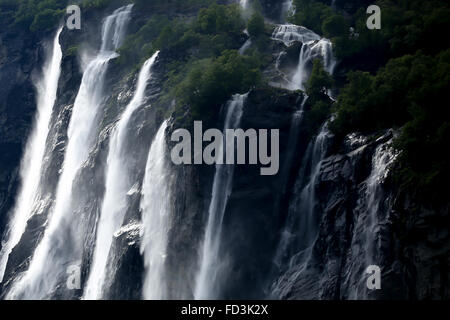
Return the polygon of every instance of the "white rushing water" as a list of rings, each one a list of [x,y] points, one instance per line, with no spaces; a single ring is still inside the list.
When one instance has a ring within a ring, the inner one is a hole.
[[[317,41],[321,39],[321,37],[312,31],[304,27],[291,24],[283,24],[276,26],[272,35],[272,39],[283,42],[286,46],[290,46],[295,42],[308,43],[306,42]]]
[[[287,46],[291,46],[296,42],[302,42],[302,47],[299,55],[299,59],[296,67],[288,82],[287,89],[294,90],[305,90],[305,84],[309,77],[312,69],[312,64],[315,59],[322,59],[325,70],[332,75],[336,66],[337,62],[334,55],[331,41],[325,38],[322,38],[309,29],[291,24],[283,24],[276,27],[272,35],[272,39],[283,42]],[[278,56],[281,57],[282,53]]]
[[[132,4],[120,8],[116,10],[113,14],[107,17],[104,21],[102,27],[102,37],[101,52],[114,51],[118,49],[122,43],[124,36],[125,36],[126,28],[130,19],[130,14],[133,7]]]
[[[249,0],[240,0],[240,6],[245,10],[249,8]]]
[[[282,5],[281,16],[281,21],[286,21],[290,14],[294,13],[295,11],[293,0],[285,0]]]
[[[313,143],[308,146],[299,176],[295,187],[296,191],[289,206],[287,220],[279,242],[274,260],[274,264],[281,269],[286,268],[291,276],[295,278],[304,272],[312,253],[312,248],[318,232],[318,219],[315,207],[317,203],[315,189],[322,162],[325,158],[327,150],[326,142],[330,134],[328,128],[328,121],[321,128]],[[276,299],[285,295],[291,289],[290,284],[281,281],[273,284],[271,291],[271,297]]]
[[[365,183],[365,188],[364,200],[354,228],[355,235],[352,239],[352,248],[356,248],[352,251],[352,264],[348,274],[349,283],[355,285],[355,287],[351,287],[350,291],[349,299],[368,299],[371,292],[366,286],[367,276],[364,269],[371,265],[382,266],[383,258],[378,250],[383,246],[383,241],[381,233],[383,226],[388,224],[389,212],[389,208],[383,207],[383,201],[386,201],[386,196],[383,190],[383,184],[390,172],[391,167],[399,155],[392,146],[392,139],[390,141],[380,144],[376,149],[372,158],[372,167],[371,172]]]
[[[298,252],[311,246],[316,236],[317,230],[317,218],[315,214],[316,197],[315,196],[315,188],[322,162],[326,155],[326,141],[330,134],[328,130],[327,122],[322,127],[314,141],[308,146],[306,153],[298,179],[296,183],[295,189],[300,191],[294,193],[293,199],[289,206],[287,220],[285,228],[282,233],[278,249],[274,260],[276,265],[280,266],[284,257],[289,256],[293,256]],[[291,245],[293,250],[288,252]]]
[[[49,49],[42,72],[42,76],[36,84],[37,96],[37,111],[32,131],[27,143],[20,170],[21,186],[8,228],[7,234],[9,238],[5,239],[0,252],[0,282],[2,282],[9,255],[14,247],[18,244],[26,228],[27,222],[29,218],[34,212],[35,203],[38,192],[42,171],[46,146],[46,141],[48,136],[53,108],[55,103],[61,67],[62,53],[59,38],[62,28],[62,26],[57,32],[52,44],[52,50]]]
[[[248,48],[252,45],[252,42],[250,38],[246,40],[246,41],[241,47],[238,51],[239,54],[242,55],[243,55]]]
[[[129,180],[129,170],[131,169],[127,162],[128,155],[124,153],[124,148],[125,144],[130,142],[127,139],[127,130],[130,118],[134,111],[144,103],[146,86],[151,76],[151,69],[157,57],[159,52],[156,52],[153,56],[144,63],[139,75],[136,90],[132,99],[126,107],[124,112],[114,130],[110,139],[106,170],[105,191],[100,218],[97,225],[97,232],[92,266],[85,289],[84,296],[85,299],[98,299],[102,298],[102,290],[106,275],[106,267],[111,246],[114,232],[119,229],[122,225],[126,210],[127,204],[127,193],[135,182]]]
[[[381,187],[388,175],[392,164],[397,159],[398,153],[392,148],[392,141],[388,142],[379,146],[378,145],[372,160],[372,171],[366,182],[366,205],[368,214],[366,224],[367,231],[366,234],[367,238],[365,248],[367,265],[374,264],[379,264],[380,261],[377,261],[377,255],[376,248],[381,246],[380,239],[376,236],[379,234],[380,212],[379,207],[384,195]]]
[[[213,183],[211,200],[208,211],[208,218],[200,258],[200,268],[196,280],[196,285],[194,293],[195,299],[214,299],[218,296],[220,277],[220,272],[222,268],[221,262],[221,258],[219,253],[220,247],[222,223],[228,199],[231,193],[232,184],[234,169],[234,165],[216,164],[216,169]],[[224,133],[226,129],[235,129],[239,127],[247,94],[243,95],[234,95],[228,105],[224,125]],[[227,142],[221,145],[222,151]]]
[[[333,54],[332,48],[332,44],[330,40],[323,38],[318,41],[311,41],[303,44],[300,54],[297,68],[293,76],[292,81],[293,85],[292,89],[294,90],[298,89],[305,90],[305,83],[308,79],[310,74],[310,69],[313,61],[318,58],[321,58],[323,62],[324,68],[328,73],[332,75],[334,71],[336,65],[336,61]]]
[[[302,241],[305,246],[310,246],[315,238],[317,230],[315,211],[316,200],[315,189],[317,181],[320,171],[322,162],[326,154],[326,142],[329,135],[328,127],[326,122],[321,129],[315,140],[312,150],[310,163],[311,169],[309,180],[305,187],[303,189],[300,195],[300,207],[293,208],[294,211],[300,212],[301,216],[301,220],[299,233],[305,239]]]
[[[167,126],[166,120],[159,129],[150,148],[146,166],[142,189],[142,196],[140,205],[143,227],[141,233],[141,254],[143,254],[145,270],[143,290],[142,295],[144,299],[167,299],[167,282],[171,279],[167,279],[165,272],[165,261],[167,254],[168,235],[170,223],[170,217],[172,200],[170,194],[170,188],[172,179],[168,165],[166,161],[167,149],[165,141],[165,133]]]
[[[79,90],[73,106],[72,114],[68,130],[68,140],[65,152],[62,171],[58,183],[55,201],[42,239],[36,248],[28,269],[19,281],[14,284],[8,294],[8,298],[40,299],[49,297],[53,292],[60,277],[66,273],[67,265],[74,261],[81,258],[80,248],[82,240],[79,230],[72,230],[77,224],[72,220],[76,219],[71,210],[73,184],[78,172],[88,158],[90,151],[94,144],[97,135],[98,125],[96,120],[102,104],[104,96],[103,88],[104,78],[109,61],[118,55],[109,49],[116,50],[122,41],[125,25],[128,19],[123,18],[130,14],[132,6],[130,5],[117,10],[103,21],[101,49],[98,54],[87,66],[84,72]],[[114,43],[109,46],[105,43]]]
[[[295,152],[296,151],[299,138],[300,126],[302,122],[304,114],[304,108],[309,97],[305,93],[304,95],[299,109],[294,112],[292,117],[290,129],[288,137],[288,146],[285,158],[286,159],[281,172],[281,183],[282,189],[281,194],[285,195],[284,194],[286,190],[286,186],[289,176],[292,164],[294,160]]]

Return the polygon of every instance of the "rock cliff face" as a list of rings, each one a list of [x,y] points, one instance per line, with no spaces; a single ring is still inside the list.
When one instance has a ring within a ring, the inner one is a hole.
[[[221,227],[220,259],[227,264],[221,275],[225,280],[217,292],[218,297],[235,299],[264,298],[297,299],[449,299],[449,205],[431,205],[418,202],[415,196],[421,190],[406,190],[395,180],[395,171],[399,170],[392,142],[397,132],[391,130],[366,136],[354,133],[346,137],[343,142],[336,141],[324,123],[321,130],[311,135],[300,129],[302,121],[294,122],[305,98],[302,92],[269,87],[251,89],[245,102],[240,127],[244,129],[280,129],[280,172],[274,176],[260,176],[259,165],[236,165]],[[173,62],[173,53],[162,51],[155,64],[152,77],[147,87],[145,103],[132,116],[128,130],[130,143],[124,148],[133,169],[129,177],[134,183],[128,192],[125,218],[121,228],[115,231],[108,265],[110,277],[105,285],[105,299],[141,299],[145,270],[141,247],[142,223],[141,201],[143,180],[149,148],[171,104],[159,100],[168,65]],[[35,95],[32,79],[42,63],[44,40],[17,30],[0,31],[0,194],[0,233],[2,235],[18,190],[20,161],[36,108]],[[81,79],[83,66],[78,56],[70,53],[70,48],[99,42],[99,19],[105,12],[93,12],[86,16],[83,32],[63,30],[60,40],[64,54],[58,93],[46,148],[49,157],[43,169],[39,213],[31,217],[22,238],[10,255],[0,293],[3,298],[12,285],[29,266],[37,245],[42,238],[54,199],[67,144],[67,130]],[[170,162],[170,154],[165,155],[174,182],[170,187],[173,210],[169,219],[167,248],[164,254],[168,297],[175,299],[194,298],[199,262],[214,181],[214,166],[176,166]],[[78,299],[82,296],[92,262],[96,230],[105,191],[105,170],[111,133],[134,92],[138,76],[113,59],[107,68],[105,87],[108,94],[102,110],[94,147],[76,177],[73,192],[77,204],[73,212],[86,228],[82,241],[82,290],[65,290],[62,279],[49,297]],[[271,44],[274,63],[280,61],[279,69],[270,66],[266,73],[275,82],[281,71],[291,69],[303,45],[298,43],[288,48],[282,58],[277,60],[281,44]],[[381,290],[368,290],[366,268],[370,265],[380,266],[382,278]],[[278,1],[262,1],[265,13],[276,21],[282,12]],[[169,137],[177,127],[177,121],[170,117],[166,138],[167,147],[174,146]],[[142,14],[133,12],[129,28],[136,31],[143,19]],[[223,111],[216,127],[223,127],[224,115]]]
[[[35,93],[32,80],[34,68],[42,61],[43,52],[42,47],[36,38],[18,29],[11,30],[7,28],[10,21],[2,18],[0,25],[0,76],[1,87],[0,92],[0,164],[1,168],[0,175],[0,223],[0,231],[1,233],[8,219],[7,213],[13,205],[13,200],[17,190],[19,181],[18,172],[21,157],[31,125],[35,109]]]
[[[282,298],[291,299],[448,299],[448,270],[447,255],[444,242],[448,239],[448,231],[446,225],[448,221],[448,207],[435,208],[434,219],[425,218],[430,211],[423,206],[415,203],[395,181],[395,164],[396,154],[390,147],[394,133],[390,131],[378,137],[352,134],[348,136],[337,154],[330,154],[323,160],[314,189],[317,199],[314,210],[319,215],[317,236],[305,259],[305,252],[300,252],[290,260],[289,266],[273,287]],[[382,274],[382,289],[373,291],[367,290],[365,268],[371,264],[380,266]],[[417,258],[418,251],[427,252],[427,262]],[[418,230],[425,228],[432,231],[428,236]]]

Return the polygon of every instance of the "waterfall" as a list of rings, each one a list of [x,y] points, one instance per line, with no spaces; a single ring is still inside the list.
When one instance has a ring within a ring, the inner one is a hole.
[[[61,27],[57,32],[53,41],[52,50],[48,52],[44,65],[42,73],[42,78],[35,84],[37,93],[37,112],[32,132],[28,140],[20,169],[21,187],[15,206],[12,213],[12,218],[8,227],[7,236],[2,247],[0,254],[0,282],[2,282],[9,255],[14,247],[17,245],[25,230],[29,218],[34,212],[42,171],[46,146],[46,142],[49,131],[51,117],[56,98],[62,57],[61,47],[59,43],[59,37],[63,27]]]
[[[378,145],[373,155],[371,172],[365,183],[365,191],[362,198],[361,207],[356,209],[359,213],[355,224],[351,247],[355,248],[352,252],[351,260],[352,264],[348,276],[352,286],[349,291],[350,293],[349,299],[368,299],[370,290],[368,290],[366,285],[367,275],[364,269],[371,265],[382,265],[384,259],[380,254],[378,249],[382,247],[381,229],[383,225],[388,224],[387,220],[389,216],[389,207],[383,207],[386,196],[383,190],[383,184],[389,174],[392,165],[398,157],[398,153],[392,148],[392,140]]]
[[[293,0],[285,0],[282,5],[281,16],[281,21],[286,21],[286,20],[291,13],[294,13],[294,7]]]
[[[223,219],[228,199],[231,193],[234,169],[234,165],[216,164],[216,169],[213,183],[211,200],[208,211],[208,219],[206,227],[200,259],[200,268],[196,280],[196,285],[194,295],[195,299],[212,299],[217,298],[218,287],[220,283],[220,272],[223,266],[220,261],[220,256],[219,252],[220,248],[221,232]],[[226,129],[235,129],[239,127],[247,94],[243,95],[234,95],[228,105],[224,125],[224,133]]]
[[[249,5],[249,0],[240,0],[240,6],[243,7],[241,8],[245,10],[248,9]]]
[[[116,50],[121,43],[126,22],[125,16],[130,14],[132,5],[118,9],[103,21],[101,49],[97,55],[87,66],[84,72],[79,90],[73,106],[68,132],[68,138],[62,170],[58,183],[55,201],[48,220],[44,234],[34,253],[28,269],[19,281],[14,283],[6,298],[44,299],[52,294],[60,278],[65,275],[67,266],[81,258],[82,235],[77,227],[77,216],[73,214],[72,202],[76,204],[76,200],[72,196],[72,190],[77,173],[88,158],[89,153],[95,142],[98,128],[98,117],[104,98],[103,85],[105,75],[109,61],[118,55],[109,49]],[[105,45],[111,41],[112,44]]]
[[[368,265],[373,264],[378,264],[376,248],[373,244],[379,244],[379,239],[375,236],[378,234],[379,220],[379,207],[383,197],[383,193],[381,189],[381,186],[389,174],[391,165],[396,159],[398,154],[393,149],[391,145],[393,141],[390,141],[377,147],[372,160],[372,171],[366,182],[366,203],[368,214],[366,225],[368,231],[365,233],[368,238],[366,241],[366,260]]]
[[[291,168],[294,158],[297,147],[299,137],[300,125],[303,119],[304,113],[304,108],[309,97],[304,93],[303,99],[298,110],[295,111],[292,117],[290,129],[289,134],[288,145],[285,163],[284,163],[282,172],[281,173],[281,182],[282,190],[281,194],[284,195],[290,172]]]
[[[281,25],[277,25],[272,35],[272,39],[274,40],[283,42],[286,46],[290,46],[295,42],[308,43],[306,42],[317,41],[321,39],[319,35],[308,29],[304,27],[291,24],[283,24]]]
[[[142,217],[143,228],[141,232],[141,245],[140,249],[144,259],[145,272],[143,290],[143,299],[167,299],[167,279],[164,266],[167,253],[169,222],[172,200],[170,194],[171,177],[168,165],[166,161],[166,153],[165,133],[167,126],[166,120],[159,129],[150,148],[144,176],[142,191],[142,196],[140,206]]]
[[[293,198],[289,206],[287,219],[276,253],[274,260],[275,265],[279,268],[295,269],[297,274],[301,273],[310,257],[312,246],[317,235],[318,223],[318,219],[315,208],[317,201],[315,193],[316,183],[319,175],[322,162],[325,158],[327,150],[326,142],[330,135],[328,128],[328,121],[322,127],[315,139],[313,143],[308,146],[299,176],[296,183]],[[281,297],[284,289],[276,282],[271,290],[274,297]],[[300,269],[297,265],[301,265]]]
[[[324,69],[330,74],[332,75],[334,71],[336,65],[336,61],[333,55],[332,48],[332,44],[330,40],[323,38],[318,41],[312,41],[304,43],[301,49],[299,60],[296,70],[292,78],[292,85],[293,85],[291,89],[295,90],[299,89],[301,90],[305,90],[305,82],[308,80],[312,63],[315,59],[320,58],[323,60]]]
[[[291,24],[283,24],[276,27],[272,35],[272,39],[283,42],[287,47],[291,46],[296,42],[302,42],[302,47],[299,56],[297,66],[289,81],[288,89],[293,90],[305,90],[305,83],[308,79],[312,68],[312,64],[315,59],[319,58],[323,60],[324,67],[327,72],[332,75],[337,63],[335,58],[334,58],[331,41],[325,38],[322,38],[309,29]],[[281,57],[282,53],[278,56]]]
[[[242,55],[243,55],[248,48],[252,45],[252,42],[250,38],[246,40],[246,41],[241,47],[238,51],[239,54]]]
[[[317,218],[315,215],[315,208],[316,202],[315,189],[317,180],[319,176],[322,161],[325,157],[326,153],[326,142],[329,135],[328,126],[328,121],[322,127],[314,142],[311,154],[310,163],[311,172],[307,183],[301,192],[299,202],[290,208],[295,213],[301,213],[301,220],[298,231],[302,239],[301,246],[309,247],[315,239],[317,231]]]
[[[85,290],[84,299],[98,299],[102,298],[102,291],[106,276],[106,266],[113,238],[114,232],[121,227],[126,210],[127,204],[127,193],[133,185],[134,181],[129,181],[129,165],[127,162],[127,156],[122,149],[127,142],[127,135],[128,123],[134,111],[144,103],[145,93],[146,86],[151,76],[151,69],[159,52],[156,52],[152,57],[145,62],[140,72],[135,93],[130,103],[126,106],[125,110],[112,134],[109,144],[109,150],[107,159],[105,187],[105,193],[102,205],[100,219],[97,226],[97,232],[92,266]]]
[[[111,15],[106,18],[103,23],[102,28],[102,41],[101,50],[102,52],[113,51],[117,50],[120,46],[124,37],[127,25],[130,18],[130,14],[133,6],[132,4],[127,6],[119,8]]]

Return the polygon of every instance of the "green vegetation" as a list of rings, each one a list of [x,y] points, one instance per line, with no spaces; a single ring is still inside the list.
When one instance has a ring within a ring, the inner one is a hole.
[[[150,0],[134,0],[135,5],[137,10],[141,10],[147,12],[153,13],[182,12],[197,12],[201,8],[213,4],[218,1],[212,0]]]
[[[449,157],[445,151],[449,139],[450,115],[445,103],[450,87],[450,52],[448,43],[441,39],[443,33],[450,28],[450,2],[442,0],[422,1],[418,0],[406,1],[381,0],[376,2],[361,0],[337,0],[336,5],[345,11],[334,11],[324,1],[306,0],[295,0],[297,14],[292,17],[294,23],[304,25],[331,39],[337,56],[348,69],[347,82],[343,88],[334,107],[330,110],[336,113],[336,117],[330,126],[333,132],[340,138],[353,131],[371,133],[391,127],[402,128],[400,136],[394,145],[401,151],[402,169],[399,177],[402,182],[422,187],[431,194],[435,195],[445,190],[442,184],[450,178]],[[369,30],[366,26],[366,8],[371,4],[377,4],[382,9],[382,30]],[[321,100],[312,107],[316,114],[310,117],[321,119],[327,108]],[[320,89],[323,85],[313,85],[317,80],[309,81],[313,88]]]
[[[260,12],[257,12],[252,15],[247,24],[247,29],[251,37],[255,37],[255,38],[265,33],[265,25],[264,18]]]
[[[24,28],[33,32],[39,32],[46,31],[53,28],[60,20],[63,16],[67,2],[66,0],[6,0],[0,0],[0,13],[3,19],[12,20],[13,26]]]
[[[402,158],[405,164],[404,177],[423,186],[442,184],[448,176],[450,159],[446,150],[450,135],[450,111],[445,102],[450,88],[450,49],[434,57],[425,55],[420,52],[414,55],[408,55],[392,60],[374,76],[367,73],[357,71],[349,74],[349,83],[344,89],[339,98],[336,121],[332,124],[332,128],[338,135],[342,136],[350,131],[372,132],[383,128],[403,126],[402,133],[396,144],[398,148],[402,150]]]
[[[234,94],[246,92],[252,87],[260,83],[261,79],[260,71],[265,57],[257,49],[249,50],[249,55],[242,56],[238,54],[237,50],[243,43],[243,31],[246,26],[241,14],[240,9],[237,5],[223,5],[213,4],[208,7],[200,9],[195,19],[177,18],[170,19],[165,15],[154,14],[140,30],[134,34],[129,36],[120,50],[119,63],[134,64],[140,64],[157,50],[161,50],[161,55],[165,57],[168,68],[163,88],[162,102],[170,103],[176,97],[175,114],[179,115],[184,125],[192,123],[192,119],[205,121],[205,125],[212,124],[218,115],[220,107]],[[252,34],[256,39],[267,38],[264,21],[260,16],[254,20],[255,27]],[[188,109],[188,116],[183,112]]]
[[[257,47],[249,51],[250,56],[241,56],[236,51],[243,43],[243,31],[246,27],[246,22],[243,18],[238,5],[218,5],[215,0],[154,0],[150,2],[141,0],[128,1],[114,0],[84,0],[79,3],[83,10],[103,9],[109,6],[116,6],[134,2],[136,12],[145,12],[146,19],[142,27],[128,36],[123,45],[119,50],[120,56],[117,63],[124,65],[129,72],[135,70],[158,49],[168,60],[167,77],[164,82],[162,99],[169,100],[177,98],[177,109],[189,104],[189,116],[208,121],[216,116],[220,107],[232,94],[245,92],[261,81],[260,71],[262,60],[267,61],[267,57],[263,56]],[[65,9],[68,4],[67,0],[0,0],[0,16],[7,15],[14,26],[39,33],[55,28],[65,14]],[[262,15],[257,11],[248,24],[252,38],[264,48],[264,42],[269,38]],[[66,55],[76,55],[79,48],[75,45],[67,49]]]
[[[83,0],[81,3],[81,8],[103,8],[110,4],[113,1],[111,0]]]
[[[271,26],[266,26],[264,18],[260,11],[256,11],[256,8],[254,12],[250,18],[247,23],[247,29],[249,33],[253,46],[257,50],[253,53],[261,55],[261,59],[268,60],[271,58],[266,55],[266,49],[269,45],[270,40],[270,36],[272,32]]]
[[[326,96],[327,90],[331,88],[333,83],[332,77],[328,73],[324,68],[322,60],[317,59],[314,60],[312,72],[310,77],[307,82],[306,87],[306,92],[310,98],[315,99],[321,97]]]
[[[56,28],[57,24],[61,22],[66,12],[66,7],[73,3],[67,0],[0,0],[0,17],[6,21],[12,21],[11,26],[25,29],[35,33],[45,32]],[[113,2],[122,3],[127,3],[127,1],[113,0],[83,0],[80,5],[82,9],[93,8],[103,8],[112,3]]]
[[[295,24],[300,25],[319,33],[322,33],[322,22],[326,20],[329,17],[335,14],[331,8],[331,7],[327,5],[320,1],[308,0],[294,0],[294,4],[296,8],[296,14],[291,18]]]
[[[450,26],[450,3],[444,0],[410,1],[379,0],[374,2],[366,0],[336,0],[337,10],[332,9],[328,0],[294,0],[297,11],[290,19],[295,24],[305,26],[333,41],[334,53],[348,72],[337,102],[332,104],[325,94],[334,82],[324,69],[321,60],[314,61],[312,74],[306,86],[308,112],[305,121],[306,130],[312,133],[333,112],[337,116],[329,127],[339,138],[353,131],[371,133],[391,127],[403,128],[395,146],[402,151],[402,181],[434,189],[450,178],[449,159],[445,150],[449,135],[449,112],[445,105],[446,93],[450,91],[450,52],[448,43],[441,36]],[[214,0],[134,0],[136,12],[146,13],[141,28],[130,35],[119,50],[120,56],[117,63],[127,65],[128,70],[134,70],[158,49],[165,60],[167,68],[161,98],[163,102],[170,102],[176,97],[175,114],[186,117],[212,123],[221,107],[232,94],[245,92],[255,86],[261,85],[261,71],[271,59],[267,49],[271,33],[261,13],[261,6],[258,1],[253,2],[253,15],[243,18],[238,5],[221,5]],[[0,0],[0,17],[3,23],[17,29],[23,29],[38,34],[54,29],[65,14],[66,0]],[[380,5],[382,12],[382,30],[369,30],[366,26],[366,7],[371,4]],[[99,9],[131,2],[124,0],[82,0],[80,5],[85,9]],[[252,40],[252,45],[243,57],[237,53],[245,38],[242,32],[246,27]],[[76,55],[78,46],[67,49],[66,55]]]
[[[189,23],[184,19],[168,19],[166,15],[153,15],[141,29],[133,35],[129,36],[120,50],[121,57],[121,61],[133,64],[141,62],[147,58],[154,52],[161,49],[169,51],[170,53],[184,61],[192,54],[196,60],[220,55],[223,50],[230,49],[235,49],[239,47],[239,38],[245,26],[244,22],[241,18],[239,10],[237,6],[224,6],[215,4],[211,6],[200,10],[195,20]],[[195,52],[190,52],[189,49],[195,49]]]
[[[245,93],[253,86],[259,83],[260,79],[259,65],[257,60],[251,57],[239,55],[236,50],[228,50],[223,52],[221,56],[214,60],[198,61],[196,65],[191,69],[187,76],[180,84],[177,88],[177,96],[182,103],[186,103],[190,105],[193,118],[208,121],[214,118],[218,113],[220,106],[229,99],[232,94],[239,93]]]
[[[419,0],[407,1],[381,0],[377,1],[357,0],[337,0],[336,4],[341,8],[345,9],[347,13],[333,11],[330,7],[321,1],[309,0],[294,0],[297,7],[297,14],[292,18],[294,23],[305,26],[331,39],[334,45],[337,57],[342,60],[356,60],[363,57],[367,60],[372,60],[370,66],[380,67],[386,63],[389,59],[410,53],[414,53],[418,50],[423,50],[427,53],[436,53],[447,48],[445,41],[440,40],[440,32],[450,29],[450,4],[444,0],[437,0],[423,1]],[[367,15],[366,8],[372,4],[377,4],[382,10],[382,30],[369,30],[366,26]]]
[[[307,105],[310,106],[310,111],[306,113],[305,126],[306,130],[309,134],[313,134],[328,117],[333,104],[328,97],[327,92],[333,86],[333,79],[324,68],[322,60],[316,59],[313,64],[313,67],[311,75],[306,84],[306,94],[309,96]]]

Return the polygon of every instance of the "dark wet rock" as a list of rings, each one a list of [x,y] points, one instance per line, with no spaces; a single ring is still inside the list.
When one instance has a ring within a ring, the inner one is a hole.
[[[124,226],[115,233],[113,243],[111,250],[116,252],[115,258],[110,262],[109,268],[114,268],[111,271],[116,281],[111,282],[106,298],[115,300],[132,299],[136,300],[142,298],[143,270],[143,258],[140,252],[140,234],[142,226],[136,221],[130,221],[130,223]]]
[[[43,52],[41,44],[34,36],[18,28],[11,28],[7,26],[11,23],[7,15],[3,15],[0,24],[0,139],[0,232],[1,235],[8,220],[8,214],[14,204],[13,200],[19,186],[18,175],[20,163],[28,134],[29,134],[36,106],[33,79],[43,58]]]

